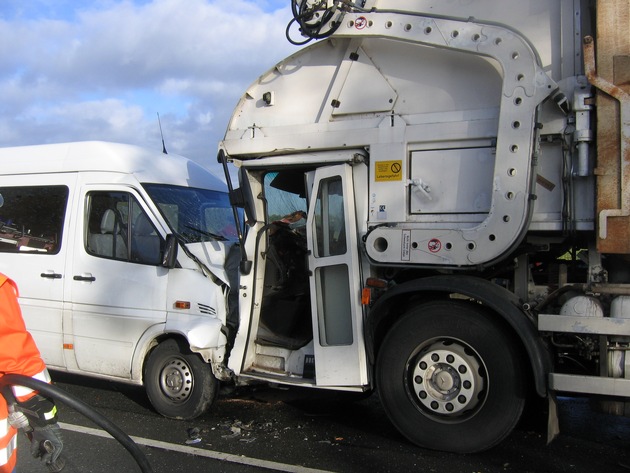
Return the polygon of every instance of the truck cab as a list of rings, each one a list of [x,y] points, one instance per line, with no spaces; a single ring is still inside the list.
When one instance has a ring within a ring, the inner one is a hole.
[[[254,195],[265,196],[252,202],[257,222],[249,228],[244,247],[253,260],[252,272],[240,275],[240,320],[239,335],[230,356],[230,368],[241,378],[276,378],[288,383],[362,392],[371,389],[364,333],[364,318],[359,287],[362,281],[361,256],[356,250],[360,244],[357,229],[358,221],[354,201],[355,185],[366,191],[367,167],[360,154],[346,153],[332,153],[327,156],[312,156],[291,169],[274,168],[272,159],[247,170],[248,185]],[[342,161],[353,162],[355,167]]]
[[[411,441],[423,447],[465,453],[489,449],[505,438],[517,423],[530,396],[548,400],[549,440],[557,433],[555,394],[605,395],[607,409],[623,412],[630,396],[628,284],[626,224],[624,165],[628,157],[627,23],[628,3],[479,0],[464,7],[456,2],[414,1],[316,2],[292,1],[293,18],[287,29],[290,42],[304,47],[267,71],[248,88],[236,106],[219,149],[219,160],[238,169],[239,185],[230,191],[233,202],[245,208],[247,224],[242,237],[239,291],[239,325],[227,363],[237,382],[264,381],[367,393],[375,388],[392,423]]]

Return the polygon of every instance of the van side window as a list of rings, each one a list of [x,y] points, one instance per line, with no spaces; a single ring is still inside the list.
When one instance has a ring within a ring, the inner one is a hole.
[[[145,264],[158,265],[161,261],[162,240],[149,218],[133,195],[123,192],[89,192],[87,196],[87,208],[86,251],[95,256]]]
[[[26,252],[40,254],[56,254],[60,251],[63,226],[69,191],[66,186],[25,186],[21,187],[0,187],[0,252]]]

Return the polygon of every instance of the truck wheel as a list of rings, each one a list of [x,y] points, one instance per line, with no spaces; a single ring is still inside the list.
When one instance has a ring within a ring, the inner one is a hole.
[[[378,355],[377,368],[377,387],[384,409],[397,429],[412,442],[422,447],[458,453],[471,453],[487,449],[497,444],[510,433],[520,418],[525,402],[525,390],[520,357],[512,337],[503,327],[480,307],[457,301],[437,301],[424,304],[409,311],[391,329],[385,338]]]
[[[169,339],[159,344],[150,354],[147,360],[144,379],[145,388],[150,401],[157,412],[166,417],[185,420],[197,417],[206,411],[214,401],[218,392],[218,381],[213,375],[211,367],[201,359],[199,355],[190,352],[184,344],[174,339]]]

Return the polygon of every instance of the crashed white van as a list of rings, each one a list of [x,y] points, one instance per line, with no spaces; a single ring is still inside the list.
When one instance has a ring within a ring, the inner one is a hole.
[[[220,366],[226,345],[226,296],[230,286],[224,267],[227,252],[236,239],[233,215],[224,183],[203,167],[187,159],[127,145],[99,142],[79,142],[0,149],[0,270],[17,282],[25,321],[50,368],[144,385],[155,410],[171,418],[195,418],[212,403],[217,390],[216,377],[212,375],[212,365]]]

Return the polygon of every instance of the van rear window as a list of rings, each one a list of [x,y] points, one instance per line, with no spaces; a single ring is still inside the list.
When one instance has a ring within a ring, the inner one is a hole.
[[[41,254],[56,254],[60,251],[62,233],[67,201],[69,192],[67,186],[23,186],[21,187],[0,187],[0,252],[25,252]]]

